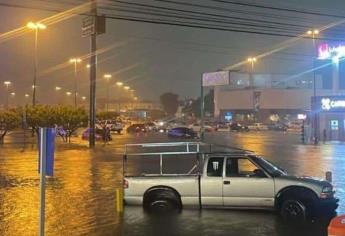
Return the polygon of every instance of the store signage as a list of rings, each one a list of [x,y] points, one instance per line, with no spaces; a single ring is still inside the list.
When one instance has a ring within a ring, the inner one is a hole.
[[[335,62],[339,61],[340,58],[344,58],[345,56],[345,43],[336,43],[332,44],[326,43],[322,43],[324,44],[320,44],[318,48],[318,59],[321,60],[331,60]]]
[[[219,71],[217,72],[203,73],[202,78],[202,85],[203,87],[214,86],[228,85],[230,82],[230,72],[228,71]]]
[[[230,122],[233,118],[232,112],[226,112],[224,116],[224,119],[228,122]]]
[[[298,120],[305,120],[307,117],[307,115],[305,114],[298,114],[297,117]]]
[[[312,111],[321,112],[344,112],[345,114],[345,96],[318,96],[316,97],[312,97],[311,101],[312,103]]]
[[[324,110],[328,111],[336,108],[338,109],[341,108],[345,108],[345,99],[343,100],[335,100],[328,98],[322,98],[321,101],[321,109]]]

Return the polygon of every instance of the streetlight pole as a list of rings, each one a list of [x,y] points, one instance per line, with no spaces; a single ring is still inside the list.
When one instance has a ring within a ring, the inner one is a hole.
[[[43,24],[38,22],[37,23],[31,22],[30,21],[27,25],[28,28],[34,30],[35,30],[35,46],[34,51],[35,49],[34,56],[34,70],[33,89],[33,98],[32,103],[34,107],[36,104],[36,87],[37,79],[38,61],[38,31],[46,29],[46,25]]]
[[[95,133],[96,111],[96,80],[97,70],[96,72],[97,64],[97,35],[95,31],[91,36],[90,43],[90,55],[91,55],[89,64],[90,64],[90,95],[89,101],[90,105],[89,112],[90,125],[89,142],[89,147],[92,148],[95,146]],[[91,2],[91,6],[90,13],[94,20],[95,23],[97,19],[97,1],[90,0]]]
[[[78,91],[77,75],[77,63],[80,63],[81,61],[81,59],[79,58],[72,58],[71,60],[70,58],[70,63],[73,63],[74,65],[74,105],[76,109],[77,105],[77,96],[78,92],[77,89]]]
[[[250,85],[251,87],[254,86],[253,71],[254,73],[254,64],[256,63],[257,59],[254,57],[250,57],[246,60],[251,64],[250,81]]]
[[[107,97],[106,110],[108,113],[109,109],[108,111],[109,101],[109,81],[112,76],[111,74],[105,74],[104,77],[107,81]]]
[[[254,70],[254,64],[256,63],[257,59],[254,57],[250,57],[246,60],[251,64],[250,75],[250,87],[253,88],[254,88],[254,80],[253,76]],[[258,116],[256,106],[256,99],[255,95],[256,93],[253,89],[253,112],[254,118],[253,116],[254,122],[257,122],[258,119],[257,118]]]
[[[6,110],[8,108],[9,102],[9,87],[11,84],[11,82],[9,81],[5,81],[4,84],[6,87]]]
[[[307,34],[311,36],[313,41],[313,102],[315,102],[316,92],[316,79],[315,64],[316,50],[316,37],[319,33],[319,30],[315,29],[311,30],[309,30],[308,29]],[[317,145],[319,140],[318,135],[319,137],[318,132],[317,124],[318,122],[317,112],[315,109],[313,116],[314,135],[314,145]]]
[[[62,88],[58,86],[55,87],[56,95],[56,103],[59,104],[60,96],[59,97],[59,92]]]

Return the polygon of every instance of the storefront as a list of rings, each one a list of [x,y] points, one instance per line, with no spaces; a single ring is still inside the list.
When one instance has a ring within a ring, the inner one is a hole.
[[[318,136],[321,141],[325,139],[328,140],[334,140],[345,141],[345,96],[319,96],[312,99],[312,108],[313,114],[316,114],[316,120],[317,122],[316,127]]]

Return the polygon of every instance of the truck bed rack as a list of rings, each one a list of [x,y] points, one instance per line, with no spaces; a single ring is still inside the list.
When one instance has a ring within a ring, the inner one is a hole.
[[[123,159],[123,175],[126,176],[126,171],[127,159],[132,156],[132,157],[137,156],[148,157],[159,157],[159,173],[155,174],[141,174],[141,176],[158,175],[164,176],[181,175],[192,175],[193,171],[197,170],[198,166],[203,160],[205,154],[211,153],[220,155],[224,153],[228,156],[235,155],[248,155],[253,153],[247,150],[225,146],[209,144],[201,142],[167,142],[165,143],[148,143],[130,144],[126,144]],[[191,156],[196,158],[196,163],[187,173],[181,174],[171,174],[163,173],[163,158],[167,158],[175,156],[180,156],[182,155],[187,156]],[[215,147],[223,148],[228,151],[212,152]],[[202,170],[198,170],[199,173]]]

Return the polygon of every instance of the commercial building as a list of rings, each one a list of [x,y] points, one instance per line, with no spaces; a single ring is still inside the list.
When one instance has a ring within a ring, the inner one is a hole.
[[[215,117],[222,121],[235,121],[243,123],[250,123],[257,122],[268,123],[280,121],[294,120],[306,116],[306,125],[311,126],[313,137],[317,137],[319,140],[325,137],[329,140],[338,140],[345,141],[345,63],[342,61],[345,57],[345,44],[334,44],[332,45],[323,43],[319,47],[318,61],[314,62],[317,69],[315,75],[315,93],[316,97],[314,97],[314,81],[313,72],[309,71],[303,74],[293,76],[280,74],[258,74],[235,72],[230,72],[230,81],[229,85],[219,86],[214,87],[214,91]]]

